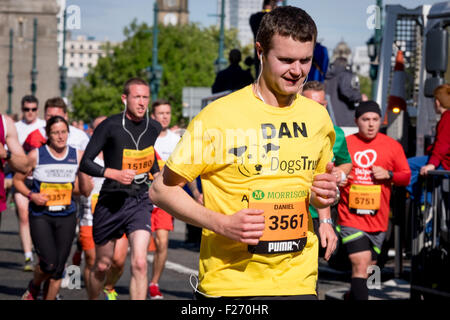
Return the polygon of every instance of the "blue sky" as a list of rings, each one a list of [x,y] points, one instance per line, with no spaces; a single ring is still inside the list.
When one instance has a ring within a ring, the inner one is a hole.
[[[373,33],[366,25],[370,15],[366,13],[368,7],[375,4],[376,0],[287,0],[288,4],[300,7],[307,11],[316,22],[319,32],[319,40],[331,50],[339,41],[344,40],[352,47],[364,45]],[[81,11],[81,29],[74,32],[74,34],[82,34],[93,36],[99,40],[109,39],[111,41],[120,41],[124,39],[122,31],[135,17],[140,22],[153,23],[153,6],[154,0],[67,0],[67,5],[75,4],[79,6]],[[216,24],[217,18],[211,15],[217,14],[217,0],[189,0],[190,21],[199,23],[204,26]],[[422,1],[418,0],[384,0],[382,4],[399,4],[409,8],[414,8],[423,4],[431,4],[443,1],[435,0]]]

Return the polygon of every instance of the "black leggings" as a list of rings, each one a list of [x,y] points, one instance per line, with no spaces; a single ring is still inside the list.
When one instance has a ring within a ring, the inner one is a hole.
[[[51,278],[56,280],[61,279],[64,271],[66,261],[70,253],[75,234],[76,226],[76,214],[73,213],[68,216],[57,217],[45,215],[37,216],[30,214],[29,219],[31,235],[34,247],[39,258],[39,266],[44,273],[51,274]]]

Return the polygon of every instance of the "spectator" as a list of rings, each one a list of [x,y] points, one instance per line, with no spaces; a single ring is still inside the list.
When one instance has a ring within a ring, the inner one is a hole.
[[[450,88],[450,84],[444,84],[434,89],[435,107],[436,113],[441,116],[441,117],[436,127],[436,134],[435,141],[431,148],[430,155],[409,158],[408,163],[412,173],[411,181],[407,188],[410,194],[412,199],[420,194],[420,186],[417,182],[420,175],[425,176],[429,170],[441,169],[450,170]]]
[[[326,92],[330,99],[328,107],[331,109],[329,113],[334,115],[334,124],[342,128],[345,132],[349,126],[354,128],[353,132],[347,131],[346,134],[353,133],[357,130],[354,120],[355,109],[363,99],[363,97],[360,92],[360,88],[358,76],[352,72],[346,58],[341,56],[342,57],[337,57],[331,65],[326,76],[325,82],[326,88]]]
[[[256,41],[257,35],[262,19],[266,13],[267,13],[276,8],[278,4],[278,1],[272,0],[264,0],[263,2],[262,11],[257,12],[251,15],[249,21],[250,26],[254,37],[255,42]],[[259,67],[259,62],[260,64],[257,54],[256,48],[255,46],[254,55],[255,75],[256,79],[259,75],[260,70]]]
[[[219,72],[216,77],[215,81],[212,87],[212,94],[230,90],[235,91],[240,89],[252,83],[253,82],[253,78],[249,72],[241,68],[239,64],[241,60],[241,52],[237,49],[232,49],[229,54],[229,59],[230,65],[225,69]]]

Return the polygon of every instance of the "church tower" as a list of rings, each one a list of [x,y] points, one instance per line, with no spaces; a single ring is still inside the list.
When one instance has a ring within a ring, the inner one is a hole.
[[[188,0],[157,0],[159,10],[158,17],[158,23],[165,25],[178,25],[185,24],[189,23]]]

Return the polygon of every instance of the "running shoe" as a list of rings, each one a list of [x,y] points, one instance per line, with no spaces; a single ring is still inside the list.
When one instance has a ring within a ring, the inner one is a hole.
[[[33,287],[32,282],[31,280],[26,291],[23,295],[22,294],[21,300],[37,300],[38,295],[40,290]]]
[[[148,288],[150,299],[162,299],[164,298],[162,294],[159,289],[159,285],[157,284],[151,283]]]
[[[27,272],[31,272],[34,271],[34,265],[33,261],[29,258],[26,258],[25,261],[23,270]]]
[[[116,291],[114,289],[110,291],[110,290],[105,289],[103,290],[105,295],[105,300],[117,300],[118,295]]]

